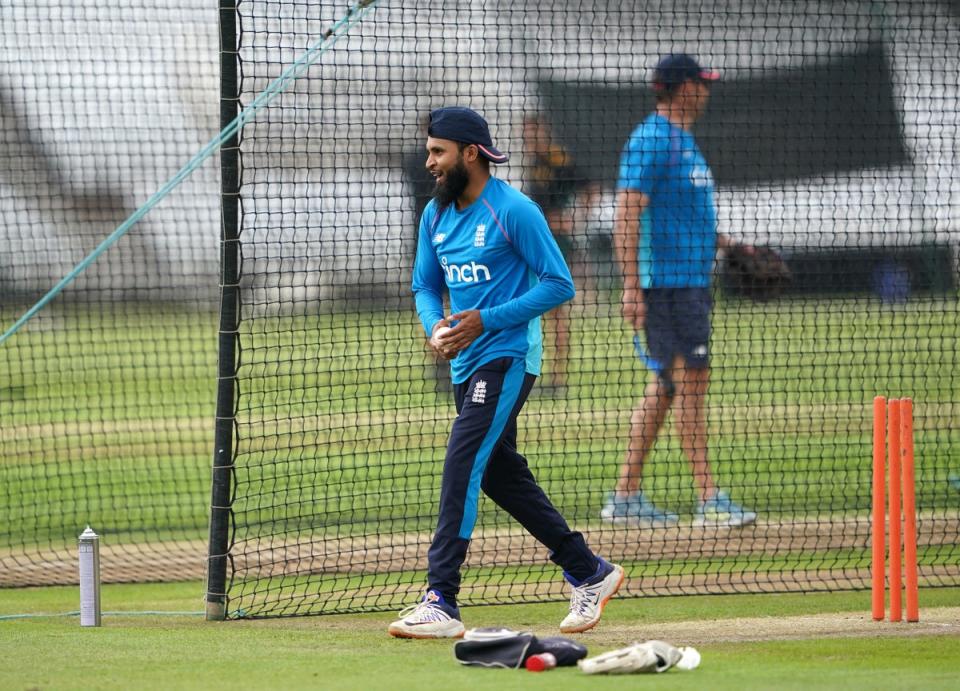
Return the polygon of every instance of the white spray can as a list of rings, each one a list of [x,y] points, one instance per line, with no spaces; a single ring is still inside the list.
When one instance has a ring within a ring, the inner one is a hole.
[[[80,594],[80,626],[90,626],[99,627],[101,623],[100,568],[99,545],[99,536],[88,526],[78,538]]]

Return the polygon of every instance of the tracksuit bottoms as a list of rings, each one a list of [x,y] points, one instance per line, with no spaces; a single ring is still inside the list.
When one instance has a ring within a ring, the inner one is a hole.
[[[525,459],[517,450],[517,417],[537,377],[526,373],[524,359],[506,357],[484,364],[465,382],[453,385],[457,416],[452,426],[444,463],[437,530],[428,553],[428,584],[440,592],[449,604],[455,605],[461,582],[461,570],[476,521],[480,490],[516,519],[525,529],[550,550],[550,559],[562,567],[567,574],[579,582],[596,574],[598,561],[580,533],[572,530],[538,485]]]

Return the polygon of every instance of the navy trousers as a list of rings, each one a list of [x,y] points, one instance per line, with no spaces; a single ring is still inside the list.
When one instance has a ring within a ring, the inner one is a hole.
[[[522,526],[551,551],[550,558],[574,578],[582,580],[595,574],[598,561],[579,532],[572,531],[537,483],[525,459],[516,449],[517,433],[516,419],[537,377],[525,373],[525,363],[522,359],[502,358],[483,365],[466,382],[453,386],[458,415],[453,424],[445,457],[437,528],[428,555],[428,584],[440,592],[449,603],[455,604],[461,581],[461,570],[476,521],[480,490],[516,519]]]

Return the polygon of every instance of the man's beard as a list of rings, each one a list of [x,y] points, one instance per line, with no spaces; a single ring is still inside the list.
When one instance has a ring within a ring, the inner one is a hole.
[[[443,183],[437,182],[434,187],[433,196],[442,208],[456,201],[465,191],[469,183],[469,176],[462,159],[460,159],[455,166],[448,171],[445,175],[445,180]]]

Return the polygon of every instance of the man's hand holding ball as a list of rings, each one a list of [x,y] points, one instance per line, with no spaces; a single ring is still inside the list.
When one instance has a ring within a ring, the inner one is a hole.
[[[453,359],[457,353],[445,340],[453,329],[448,324],[447,320],[443,319],[434,326],[432,335],[429,340],[429,344],[436,354],[447,360]]]
[[[440,356],[448,360],[453,359],[461,351],[470,346],[477,337],[483,333],[484,327],[479,310],[467,310],[449,316],[439,321],[434,325],[432,335],[429,341],[431,348]],[[451,328],[450,324],[456,321],[456,326]]]

